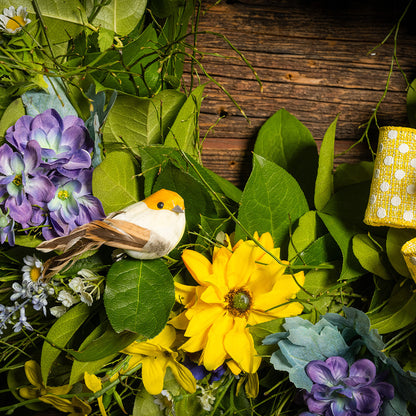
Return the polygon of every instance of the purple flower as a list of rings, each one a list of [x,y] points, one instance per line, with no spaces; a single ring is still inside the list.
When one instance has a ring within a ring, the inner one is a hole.
[[[49,171],[55,169],[64,176],[76,178],[81,169],[88,168],[91,166],[91,158],[90,154],[93,149],[93,144],[91,139],[82,119],[75,116],[66,116],[63,119],[55,109],[49,109],[44,112],[34,117],[28,116],[24,116],[19,119],[16,124],[8,129],[5,136],[6,140],[21,152],[24,152],[29,142],[33,140],[40,144],[41,150],[42,166]]]
[[[378,416],[383,400],[391,400],[394,396],[394,389],[391,384],[379,380],[376,376],[376,368],[373,362],[367,359],[361,359],[353,363],[350,367],[344,358],[337,356],[329,358],[324,361],[318,360],[311,361],[306,367],[306,373],[313,383],[311,392],[304,392],[304,398],[310,413],[303,413],[303,416],[310,415],[337,416]]]
[[[183,364],[190,370],[196,380],[200,380],[204,379],[208,375],[210,375],[209,379],[209,383],[214,383],[212,382],[218,381],[222,378],[225,372],[225,367],[222,365],[216,369],[212,371],[208,371],[203,365],[198,365],[186,356]]]
[[[32,213],[32,205],[43,206],[53,198],[55,188],[50,179],[43,174],[39,166],[41,161],[39,144],[31,140],[21,154],[13,151],[9,145],[5,144],[0,147],[0,196],[4,200],[4,205],[12,219],[21,224],[26,224],[30,221]]]
[[[77,179],[69,179],[61,176],[57,176],[53,178],[56,189],[55,195],[47,205],[49,212],[49,220],[53,229],[46,227],[42,228],[44,237],[48,239],[57,236],[66,235],[76,227],[98,219],[103,219],[105,215],[100,201],[91,194],[91,180],[92,170],[82,170]]]
[[[2,244],[7,240],[10,246],[13,246],[15,241],[14,226],[14,219],[10,218],[8,210],[5,215],[0,207],[0,243]]]

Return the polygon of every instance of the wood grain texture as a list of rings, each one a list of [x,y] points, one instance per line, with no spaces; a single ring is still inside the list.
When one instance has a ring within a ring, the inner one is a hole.
[[[385,88],[391,63],[394,45],[392,36],[372,53],[368,53],[383,40],[398,20],[408,1],[357,1],[339,2],[303,0],[261,0],[223,1],[218,4],[211,0],[203,0],[200,19],[198,43],[199,57],[206,71],[230,93],[248,116],[248,122],[225,94],[212,82],[207,85],[200,115],[200,136],[204,141],[202,156],[204,165],[242,187],[251,169],[251,153],[258,130],[268,117],[281,108],[285,108],[299,119],[311,132],[319,146],[325,131],[338,113],[340,113],[336,137],[336,153],[341,154],[362,137],[363,129],[359,126],[368,121]],[[379,125],[408,125],[406,110],[406,82],[396,63],[387,95],[377,114]],[[411,82],[416,75],[414,52],[416,48],[416,30],[413,24],[416,6],[412,5],[400,27],[397,46],[397,58],[403,72]],[[371,155],[366,144],[358,144],[351,151],[336,158],[336,164],[370,159]],[[214,31],[226,37],[250,62],[264,85],[262,90],[248,67],[220,36],[212,35]],[[373,143],[377,142],[378,133],[375,127],[369,132]],[[190,83],[191,68],[188,62],[185,78]],[[194,67],[203,81],[201,68]],[[221,115],[222,119],[213,127]]]

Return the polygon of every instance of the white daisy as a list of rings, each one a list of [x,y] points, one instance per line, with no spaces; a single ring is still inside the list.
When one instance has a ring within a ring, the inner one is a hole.
[[[21,270],[23,273],[23,281],[30,283],[34,282],[38,282],[39,277],[40,277],[43,270],[43,265],[41,261],[37,257],[33,255],[33,256],[28,255],[23,258],[24,265]]]
[[[3,13],[4,14],[0,14],[0,30],[6,33],[13,34],[17,33],[25,26],[32,21],[27,17],[27,12],[26,7],[20,6],[15,10],[14,6],[10,6],[9,8],[4,8]]]

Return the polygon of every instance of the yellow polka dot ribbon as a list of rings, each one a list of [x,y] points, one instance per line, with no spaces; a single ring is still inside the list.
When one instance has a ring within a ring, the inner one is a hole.
[[[369,225],[376,226],[385,226],[397,228],[416,228],[416,129],[389,126],[380,128],[378,150],[374,165],[374,169],[370,192],[369,200],[365,214],[364,222]],[[416,239],[412,239],[403,245],[402,252],[409,271],[416,283]]]
[[[380,127],[378,150],[375,161],[373,177],[370,192],[369,202],[365,214],[364,222],[369,225],[378,226],[388,226],[398,228],[416,228],[416,130],[411,128],[397,127]]]

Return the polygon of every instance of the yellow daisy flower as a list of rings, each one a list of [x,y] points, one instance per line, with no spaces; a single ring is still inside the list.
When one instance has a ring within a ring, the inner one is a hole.
[[[193,393],[196,391],[196,381],[190,370],[177,361],[178,353],[174,351],[170,348],[176,339],[176,330],[168,324],[159,335],[145,342],[134,342],[120,352],[131,355],[128,366],[125,372],[141,363],[142,365],[142,377],[144,386],[149,393],[153,395],[160,394],[163,388],[165,374],[168,367],[170,368],[174,376],[180,385],[188,392]]]
[[[273,319],[299,315],[304,309],[300,303],[293,301],[304,282],[304,273],[300,272],[293,275],[285,273],[287,262],[280,264],[254,242],[241,240],[231,250],[226,247],[214,249],[212,264],[204,255],[192,250],[184,250],[182,257],[185,265],[199,286],[191,286],[175,283],[177,301],[185,305],[185,311],[169,322],[177,328],[185,330],[185,336],[189,338],[181,348],[189,352],[202,351],[200,362],[209,370],[214,370],[227,360],[233,359],[240,369],[248,373],[256,372],[262,359],[256,353],[253,339],[249,331],[248,326],[265,322]],[[265,233],[259,239],[257,233],[255,237],[262,246],[279,259],[280,249],[273,247],[273,241],[270,233]]]
[[[25,26],[32,21],[27,17],[27,12],[25,7],[19,6],[16,11],[13,5],[8,8],[4,8],[3,13],[4,14],[0,14],[0,30],[6,33],[13,34],[17,33]]]

